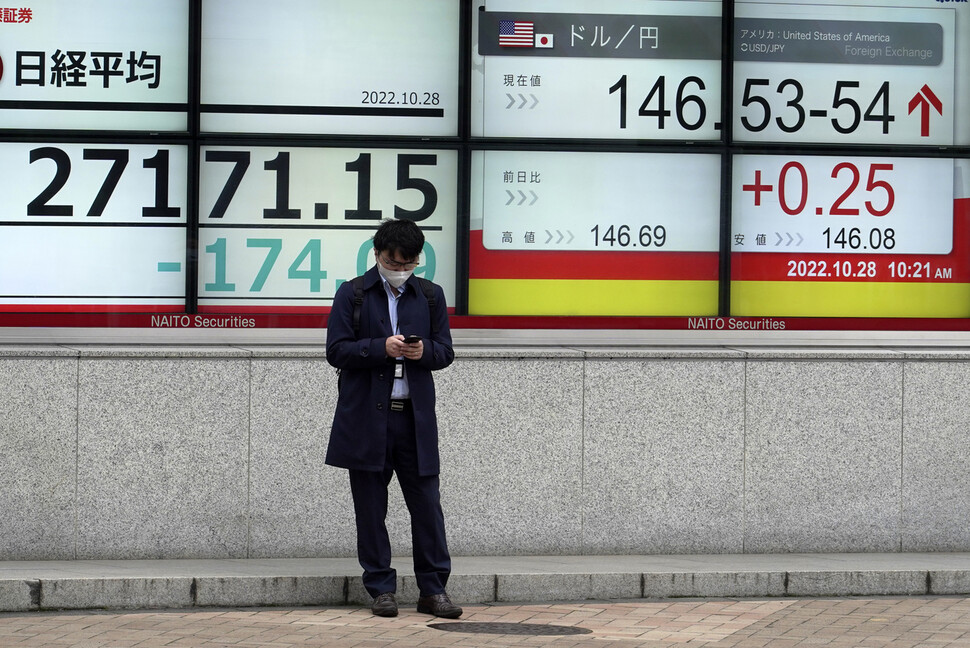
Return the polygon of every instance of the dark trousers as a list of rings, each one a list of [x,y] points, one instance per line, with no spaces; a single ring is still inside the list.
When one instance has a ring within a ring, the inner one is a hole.
[[[438,476],[419,476],[417,466],[417,453],[413,412],[410,407],[400,412],[389,411],[388,421],[387,450],[384,471],[349,470],[356,518],[358,559],[363,569],[363,585],[373,598],[382,593],[396,591],[396,571],[391,568],[391,547],[385,523],[388,506],[388,487],[392,473],[396,473],[411,518],[414,570],[420,594],[426,596],[444,592],[451,568],[451,561],[446,542],[443,513],[440,503]]]

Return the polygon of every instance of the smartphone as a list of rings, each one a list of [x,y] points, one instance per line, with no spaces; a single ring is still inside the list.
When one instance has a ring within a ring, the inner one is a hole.
[[[420,342],[422,338],[417,335],[409,335],[404,338],[404,343],[409,344],[414,344]]]

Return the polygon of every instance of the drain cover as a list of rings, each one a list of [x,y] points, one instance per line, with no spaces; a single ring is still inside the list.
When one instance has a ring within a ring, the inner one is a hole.
[[[558,636],[588,634],[593,632],[588,629],[579,627],[536,624],[492,622],[453,622],[428,624],[429,627],[445,631],[473,634],[496,634],[542,636]]]

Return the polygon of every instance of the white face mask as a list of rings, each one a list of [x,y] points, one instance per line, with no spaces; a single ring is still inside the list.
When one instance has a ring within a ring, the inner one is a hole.
[[[380,275],[386,279],[389,284],[396,289],[405,283],[409,277],[413,274],[413,270],[392,271],[386,268],[379,262],[377,264]]]

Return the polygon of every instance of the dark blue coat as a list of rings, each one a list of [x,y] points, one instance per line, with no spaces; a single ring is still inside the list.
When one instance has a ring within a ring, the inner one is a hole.
[[[353,328],[354,293],[351,281],[344,282],[337,291],[328,320],[326,347],[328,363],[340,369],[339,392],[326,459],[327,464],[344,468],[371,471],[382,471],[385,466],[387,419],[393,379],[394,360],[385,355],[385,339],[392,335],[387,296],[375,266],[364,274],[364,300],[361,306],[359,335],[355,336]],[[433,313],[429,313],[428,300],[413,275],[398,302],[399,331],[406,335],[416,334],[423,338],[424,352],[420,361],[406,360],[406,371],[415,420],[418,455],[418,472],[423,476],[439,474],[438,431],[435,410],[435,389],[431,372],[449,366],[454,358],[445,298],[440,286],[434,285],[436,306]],[[431,316],[437,321],[437,333],[432,337]]]

